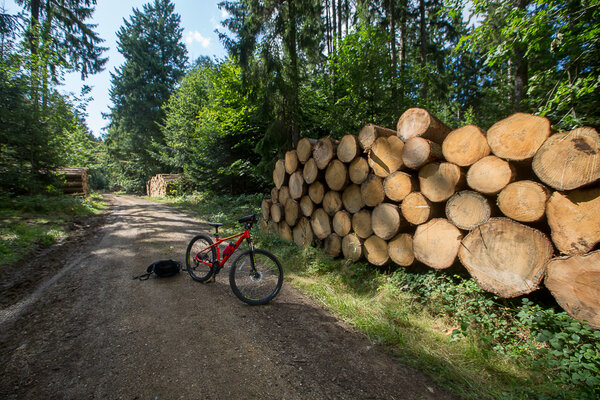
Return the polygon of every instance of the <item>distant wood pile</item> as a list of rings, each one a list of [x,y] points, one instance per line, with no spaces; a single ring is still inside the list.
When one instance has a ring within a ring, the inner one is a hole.
[[[65,194],[89,196],[89,168],[81,167],[64,167],[59,169],[55,172],[60,176],[64,176],[64,180],[61,189]]]
[[[171,194],[175,187],[175,183],[181,178],[181,174],[159,174],[154,176],[147,182],[146,187],[146,192],[149,197],[163,197]]]
[[[600,137],[594,128],[581,128],[568,132],[554,133],[547,118],[518,113],[496,123],[486,132],[472,124],[453,130],[424,109],[412,108],[401,115],[395,130],[368,124],[356,135],[346,135],[339,141],[326,137],[319,140],[304,138],[276,164],[273,174],[274,187],[270,198],[262,201],[263,227],[278,232],[280,236],[301,246],[318,245],[334,257],[342,256],[355,261],[363,258],[377,266],[393,263],[406,267],[418,261],[434,269],[450,268],[458,259],[483,289],[505,298],[517,297],[537,290],[543,280],[560,305],[572,316],[600,329],[600,251],[593,251],[600,241]],[[566,256],[552,258],[560,252]]]

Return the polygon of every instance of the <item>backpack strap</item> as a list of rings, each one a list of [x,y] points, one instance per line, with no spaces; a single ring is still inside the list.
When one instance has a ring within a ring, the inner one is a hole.
[[[135,280],[137,279],[141,281],[148,280],[152,274],[152,272],[148,272],[148,273],[133,277],[132,279]]]

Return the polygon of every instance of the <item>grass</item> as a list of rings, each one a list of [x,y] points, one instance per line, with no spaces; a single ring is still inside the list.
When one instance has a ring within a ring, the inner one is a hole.
[[[105,207],[99,195],[93,195],[86,199],[64,196],[53,196],[38,195],[34,196],[26,196],[12,197],[0,196],[0,267],[17,262],[36,246],[48,246],[66,238],[68,234],[66,229],[67,223],[75,217],[97,213]]]
[[[317,300],[340,318],[362,332],[374,342],[384,345],[403,363],[421,369],[448,390],[467,399],[510,399],[533,398],[595,399],[600,397],[600,333],[576,321],[549,302],[532,297],[513,300],[501,299],[480,289],[473,280],[459,274],[434,271],[425,267],[379,269],[364,263],[350,263],[344,260],[335,260],[318,249],[299,247],[257,228],[254,235],[257,245],[273,252],[284,264],[287,282]],[[160,200],[192,213],[207,221],[224,222],[228,228],[237,228],[237,218],[252,212],[259,213],[261,196],[217,196],[199,194]]]

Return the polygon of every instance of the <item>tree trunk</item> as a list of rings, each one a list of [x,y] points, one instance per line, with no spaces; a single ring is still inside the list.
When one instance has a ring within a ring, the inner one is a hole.
[[[421,168],[418,173],[420,188],[423,195],[433,202],[442,202],[448,200],[455,192],[463,187],[464,175],[460,168],[454,164],[446,162],[440,163],[430,163]]]
[[[335,258],[340,256],[341,252],[341,247],[342,239],[336,233],[332,233],[325,239],[324,244],[324,249],[326,253]]]
[[[317,139],[307,138],[300,139],[296,148],[297,157],[299,162],[303,164],[307,162],[312,155],[313,150],[313,146],[317,144]]]
[[[447,201],[445,210],[447,219],[457,227],[463,230],[471,230],[488,221],[491,215],[491,208],[488,200],[480,194],[476,192],[465,190],[455,194]]]
[[[553,251],[551,243],[543,233],[537,230],[506,218],[492,218],[469,233],[463,240],[459,252],[460,260],[481,288],[504,298],[511,298],[526,294],[536,290],[544,274],[544,266],[551,258]]]
[[[406,173],[400,171],[396,171],[384,179],[383,184],[384,192],[386,197],[393,201],[400,202],[411,192],[416,189],[416,183],[412,176]]]
[[[313,202],[315,204],[321,204],[325,193],[325,187],[321,182],[317,181],[315,182],[309,186],[308,190],[308,194],[310,198]]]
[[[352,228],[358,237],[365,239],[373,235],[371,220],[371,212],[367,209],[363,209],[356,213],[352,217]]]
[[[334,216],[336,212],[340,211],[342,209],[343,205],[342,199],[340,193],[335,191],[329,191],[325,193],[323,200],[323,208],[328,215],[332,217]]]
[[[278,228],[279,236],[283,239],[288,241],[292,241],[293,239],[292,231],[289,225],[284,221],[280,221],[278,224]]]
[[[282,220],[284,213],[284,206],[279,203],[275,203],[271,205],[270,213],[271,217],[271,220],[277,223],[278,223]]]
[[[307,190],[307,186],[303,177],[302,171],[298,170],[291,175],[289,179],[289,194],[291,198],[297,200],[301,198],[302,196],[306,194]]]
[[[383,202],[385,198],[385,194],[383,186],[383,180],[379,177],[371,173],[368,178],[362,183],[361,188],[361,194],[363,202],[366,206],[374,207]]]
[[[286,173],[285,168],[285,164],[284,160],[278,160],[275,165],[275,167],[273,173],[273,181],[277,189],[280,189],[283,185],[287,183],[288,176]]]
[[[285,204],[290,197],[289,191],[289,187],[287,186],[282,186],[279,191],[279,201],[282,205],[286,205]]]
[[[301,247],[307,247],[311,245],[313,241],[313,234],[310,222],[307,217],[302,217],[294,228],[292,233],[294,242]]]
[[[263,199],[261,203],[261,207],[262,217],[265,221],[270,219],[270,210],[272,205],[272,201],[267,199]]]
[[[346,165],[339,160],[335,159],[328,164],[325,174],[325,180],[330,189],[336,191],[340,191],[347,185],[348,181],[348,173]]]
[[[434,116],[424,109],[418,108],[411,108],[404,112],[401,116],[397,124],[397,135],[405,142],[412,137],[419,136],[439,144],[442,144],[446,136],[450,133],[451,129]]]
[[[303,177],[306,183],[310,185],[311,184],[315,182],[318,178],[319,174],[319,170],[314,159],[313,158],[309,158],[305,164],[303,169],[302,172]]]
[[[442,204],[437,203],[433,203],[426,198],[421,192],[412,192],[404,198],[401,204],[401,211],[403,216],[410,224],[417,225],[423,224],[433,218],[442,216]]]
[[[594,128],[584,127],[569,132],[552,135],[545,141],[536,154],[533,160],[533,170],[541,181],[557,190],[570,190],[594,183],[600,179],[600,137]]]
[[[362,157],[356,157],[350,164],[348,171],[350,180],[354,183],[359,185],[363,183],[367,178],[370,172],[370,168],[366,159]]]
[[[379,137],[385,137],[396,136],[396,131],[386,128],[372,124],[368,124],[363,127],[359,133],[358,138],[359,143],[363,150],[368,151]]]
[[[358,261],[362,258],[363,254],[363,240],[359,238],[356,234],[351,233],[343,237],[342,242],[342,252],[345,258],[353,261],[354,262]]]
[[[314,211],[311,217],[311,226],[314,234],[318,239],[323,240],[331,234],[331,220],[328,214],[321,208]]]
[[[351,134],[343,136],[337,148],[337,156],[339,160],[345,163],[349,163],[357,157],[359,153],[359,147],[358,138],[354,135]]]
[[[441,147],[440,145],[422,137],[413,137],[407,140],[403,148],[402,155],[403,164],[408,168],[416,170],[429,163],[443,158]]]
[[[291,198],[286,201],[285,206],[285,222],[291,227],[295,226],[300,216],[300,209],[297,201]]]
[[[326,168],[331,160],[336,156],[336,150],[338,143],[333,139],[329,137],[325,137],[318,140],[317,144],[313,147],[313,158],[318,168],[318,169],[322,170]]]
[[[600,186],[593,189],[575,191],[565,194],[554,192],[547,203],[546,211],[548,224],[551,229],[551,237],[558,250],[569,255],[583,254],[593,249],[596,244],[600,242]]]
[[[407,233],[401,233],[388,242],[388,252],[391,260],[396,264],[400,266],[409,266],[413,264],[415,259],[414,255],[413,244],[413,238],[411,234]]]
[[[418,226],[413,237],[413,248],[415,258],[426,265],[435,269],[444,269],[450,267],[456,259],[462,238],[462,234],[459,229],[444,218],[435,218],[424,224]]]
[[[291,175],[297,170],[299,163],[299,162],[296,150],[291,150],[287,152],[286,151],[284,162],[285,167],[285,171],[290,175]]]
[[[364,207],[364,203],[362,198],[360,186],[355,184],[350,184],[344,191],[342,195],[342,201],[345,209],[352,214],[357,212]]]
[[[519,38],[515,37],[513,38],[513,53],[512,60],[515,66],[514,71],[514,102],[513,107],[515,112],[522,111],[525,107],[524,101],[527,93],[528,79],[528,61],[526,57],[527,48],[528,48],[527,44],[522,42]],[[525,11],[531,0],[513,0],[515,8]]]
[[[473,125],[467,125],[458,129],[451,131],[444,140],[442,144],[442,155],[446,160],[462,167],[466,167],[471,165],[478,161],[482,158],[490,155],[491,150],[488,144],[485,132],[479,128]]]
[[[375,235],[372,235],[364,241],[363,246],[363,250],[366,258],[368,262],[374,265],[378,266],[382,266],[388,263],[389,259],[388,249],[388,245],[386,241],[382,239]]]
[[[334,232],[341,237],[346,236],[350,231],[352,227],[351,216],[347,211],[341,210],[334,215],[332,224]]]
[[[546,118],[523,113],[517,113],[496,123],[487,131],[487,140],[493,154],[503,159],[516,161],[531,159],[543,143],[551,135],[550,121]]]
[[[368,152],[368,162],[374,173],[378,176],[384,178],[403,167],[402,156],[402,151],[405,144],[396,136],[390,136],[388,137],[382,137],[377,139]]]
[[[389,203],[381,203],[373,209],[371,216],[371,222],[373,233],[382,239],[388,240],[394,237],[399,231],[405,221],[403,219],[399,208],[397,205]]]
[[[314,210],[314,204],[310,197],[307,195],[301,197],[299,204],[303,216],[309,217],[311,216]]]
[[[498,193],[515,179],[515,168],[507,162],[495,156],[487,156],[478,161],[470,167],[467,173],[467,182],[468,186],[475,190],[488,195],[493,195]]]
[[[600,249],[585,255],[581,255],[551,259],[546,266],[546,277],[544,283],[556,300],[566,312],[574,318],[589,325],[595,329],[600,329]]]
[[[504,188],[498,195],[497,200],[497,205],[504,215],[516,221],[528,223],[539,221],[545,215],[546,205],[550,195],[550,191],[543,185],[537,182],[526,180],[511,183]]]

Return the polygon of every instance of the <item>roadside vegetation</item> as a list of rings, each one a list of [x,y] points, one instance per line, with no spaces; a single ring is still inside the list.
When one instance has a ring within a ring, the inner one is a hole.
[[[64,239],[68,236],[68,223],[76,217],[94,214],[105,208],[100,195],[93,195],[85,199],[68,196],[35,195],[33,196],[18,196],[14,197],[0,196],[0,268],[5,265],[16,262],[37,246],[47,247]]]
[[[321,303],[340,318],[362,332],[374,342],[386,346],[401,362],[423,370],[449,391],[468,399],[519,399],[524,398],[547,399],[596,399],[600,394],[600,332],[578,322],[559,309],[542,290],[530,296],[507,300],[483,291],[458,267],[442,272],[419,266],[408,268],[389,266],[384,269],[378,269],[366,263],[350,263],[345,260],[334,260],[317,248],[301,248],[257,228],[255,234],[257,245],[271,251],[285,262],[286,282],[299,289]],[[204,194],[155,199],[191,213],[205,220],[225,223],[225,232],[238,228],[237,219],[252,212],[259,213],[260,195],[229,196]]]

